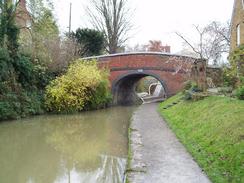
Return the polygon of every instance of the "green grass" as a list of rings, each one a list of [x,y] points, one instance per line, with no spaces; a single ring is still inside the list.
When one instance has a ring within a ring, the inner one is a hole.
[[[182,93],[175,96],[160,104],[159,110],[164,119],[165,119],[170,127],[201,167],[207,174],[210,179],[215,183],[244,183],[244,101],[226,97],[215,96],[211,96],[197,102],[183,101],[171,107],[164,109],[163,108],[174,102],[179,100],[182,96]]]

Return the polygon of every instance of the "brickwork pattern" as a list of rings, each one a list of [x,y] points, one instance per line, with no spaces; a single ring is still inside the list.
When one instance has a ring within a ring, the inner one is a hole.
[[[182,90],[185,81],[189,79],[189,73],[185,72],[183,69],[178,72],[176,72],[177,69],[173,60],[177,60],[178,64],[183,66],[181,68],[188,67],[192,65],[186,64],[188,59],[192,61],[192,58],[179,56],[170,55],[148,54],[120,54],[122,55],[110,56],[98,57],[98,62],[100,67],[106,68],[110,70],[110,81],[112,86],[116,80],[117,81],[121,76],[130,74],[131,72],[141,74],[146,73],[146,75],[158,76],[164,83],[167,89],[167,96],[173,95]],[[205,77],[205,74],[202,74],[201,77]],[[179,60],[183,62],[179,64]],[[203,68],[202,72],[205,72]]]

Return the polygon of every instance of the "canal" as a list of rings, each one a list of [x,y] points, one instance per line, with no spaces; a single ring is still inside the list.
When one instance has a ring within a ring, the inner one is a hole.
[[[0,123],[0,183],[93,183],[121,183],[123,180],[127,157],[128,139],[127,132],[130,118],[135,108],[133,107],[115,107],[96,111],[85,112],[73,115],[46,115],[14,121],[9,121]]]

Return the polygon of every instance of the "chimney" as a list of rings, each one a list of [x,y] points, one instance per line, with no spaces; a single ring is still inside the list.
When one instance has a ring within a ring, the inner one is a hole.
[[[26,9],[26,0],[20,0],[19,3],[19,7],[21,7],[21,9]]]

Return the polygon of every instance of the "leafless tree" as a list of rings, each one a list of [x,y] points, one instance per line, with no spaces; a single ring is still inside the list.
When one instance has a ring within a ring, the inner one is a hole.
[[[132,29],[131,19],[131,11],[128,7],[128,0],[89,0],[91,1],[91,5],[87,8],[87,12],[90,18],[90,20],[93,26],[98,30],[105,33],[107,50],[110,54],[118,52],[119,48],[123,46],[123,44],[127,41],[129,37],[128,34],[131,29]]]
[[[159,40],[149,40],[149,43],[145,45],[147,51],[152,52],[166,52],[170,53],[170,46],[166,45],[162,45],[162,42]]]
[[[133,46],[131,46],[127,45],[125,49],[125,52],[146,52],[147,51],[146,46],[146,45],[141,44],[137,44]]]
[[[184,72],[187,80],[188,78],[189,80],[190,76],[192,67],[193,66],[196,59],[192,58],[193,57],[188,57],[184,58],[181,56],[174,56],[170,57],[166,63],[171,65],[174,69],[175,71],[171,74],[175,75],[180,72]]]
[[[51,54],[50,57],[51,55],[52,62],[48,63],[48,66],[49,70],[53,72],[58,74],[64,72],[68,67],[68,65],[78,58],[79,58],[78,51],[78,46],[76,42],[71,38],[67,36],[66,36],[61,39],[54,39],[46,42],[45,45],[47,47]]]
[[[207,61],[211,62],[217,66],[218,62],[222,56],[223,53],[227,53],[229,52],[230,42],[230,25],[231,24],[227,23],[225,25],[214,21],[204,27],[202,27],[194,25],[195,31],[197,32],[199,39],[196,43],[191,42],[188,38],[181,33],[177,32],[176,33],[191,49],[199,58],[209,60]]]
[[[174,72],[171,74],[175,75],[178,73],[182,72],[184,75],[183,75],[186,81],[189,80],[196,82],[196,83],[201,90],[205,91],[207,82],[206,81],[206,63],[204,59],[198,59],[190,57],[180,56],[173,56],[169,58],[169,60],[165,63],[170,64],[170,66],[174,68]]]
[[[159,40],[148,40],[150,41],[146,44],[136,44],[136,45],[131,47],[129,46],[126,47],[126,52],[166,52],[170,53],[170,46],[166,45],[163,45],[161,41]]]

